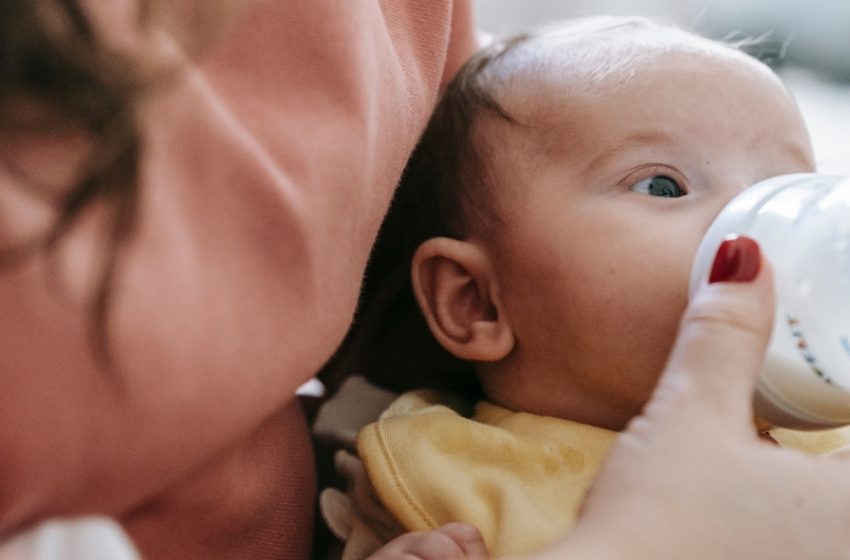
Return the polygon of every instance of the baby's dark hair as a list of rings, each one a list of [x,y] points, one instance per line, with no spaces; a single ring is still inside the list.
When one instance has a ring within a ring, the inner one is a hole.
[[[380,230],[366,272],[358,309],[353,325],[337,354],[324,370],[323,380],[332,389],[338,380],[350,373],[360,373],[380,385],[399,391],[427,386],[474,397],[480,393],[480,388],[469,364],[452,356],[438,344],[431,334],[413,295],[410,274],[412,256],[420,244],[430,238],[444,236],[460,239],[467,235],[470,225],[493,218],[482,198],[489,190],[492,179],[485,163],[486,147],[473,140],[475,125],[483,115],[514,122],[495,97],[486,71],[496,61],[530,36],[520,35],[493,44],[475,54],[459,71],[447,87],[409,161]]]

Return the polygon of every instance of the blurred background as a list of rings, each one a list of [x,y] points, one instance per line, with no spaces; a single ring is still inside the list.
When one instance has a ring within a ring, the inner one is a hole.
[[[475,0],[479,28],[486,33],[501,35],[528,29],[545,22],[593,14],[644,15],[660,19],[713,38],[765,37],[764,48],[767,60],[782,77],[797,99],[811,131],[819,172],[850,175],[850,0],[521,0]]]

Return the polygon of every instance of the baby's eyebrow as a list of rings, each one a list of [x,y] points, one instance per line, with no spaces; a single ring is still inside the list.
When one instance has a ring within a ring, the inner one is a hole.
[[[669,144],[673,138],[669,133],[659,130],[640,130],[629,134],[615,143],[595,153],[591,153],[591,159],[584,167],[583,171],[599,167],[608,160],[628,150],[649,145]]]

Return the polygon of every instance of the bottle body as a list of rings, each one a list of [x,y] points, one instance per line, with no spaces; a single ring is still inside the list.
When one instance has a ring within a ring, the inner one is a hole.
[[[745,190],[726,206],[704,236],[693,264],[690,289],[692,294],[705,282],[718,246],[726,236],[737,234],[755,238],[775,270],[777,307],[772,336],[757,385],[754,406],[757,416],[774,425],[800,429],[819,429],[850,424],[850,178],[812,174],[797,174],[771,178]]]

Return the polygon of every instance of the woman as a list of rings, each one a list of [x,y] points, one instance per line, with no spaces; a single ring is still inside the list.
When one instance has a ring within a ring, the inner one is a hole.
[[[118,2],[10,0],[2,4],[0,232],[3,270],[0,276],[0,535],[7,537],[49,517],[98,513],[116,517],[145,559],[305,558],[309,555],[314,479],[309,438],[293,391],[328,359],[349,325],[368,252],[396,181],[437,97],[439,86],[474,47],[468,2],[286,1]],[[606,536],[623,525],[642,536],[625,551],[632,559],[642,548],[687,551],[690,558],[722,550],[732,558],[786,538],[812,553],[787,512],[793,505],[792,482],[811,499],[850,503],[850,484],[835,465],[818,465],[792,455],[768,456],[739,424],[752,379],[765,340],[771,311],[767,274],[753,284],[724,286],[707,295],[688,320],[658,398],[613,454],[576,531],[560,552],[595,550],[575,557],[627,558]],[[818,542],[846,543],[847,506],[835,507],[832,525],[807,516]],[[682,521],[681,509],[693,507],[722,521],[708,527],[719,549],[693,545],[700,532]],[[675,461],[693,468],[689,484],[663,477],[657,465]],[[748,503],[791,504],[757,511],[771,535],[755,532]],[[718,454],[714,440],[728,442],[724,461],[709,468],[702,453]],[[731,304],[755,300],[756,311],[742,318]],[[762,473],[769,461],[777,484],[755,486]],[[722,410],[729,423],[704,421]],[[803,467],[819,476],[798,477]],[[712,359],[720,347],[726,363]],[[839,488],[824,488],[828,475]]]

